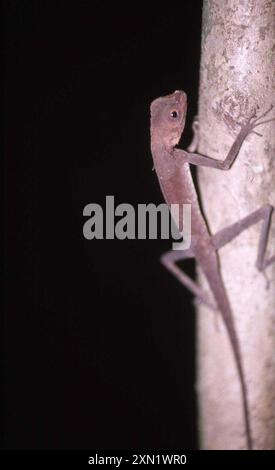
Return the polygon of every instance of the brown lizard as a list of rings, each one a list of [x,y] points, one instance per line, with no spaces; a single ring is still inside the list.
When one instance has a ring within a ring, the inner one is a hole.
[[[162,256],[161,261],[170,272],[198,298],[209,306],[219,310],[225,324],[233,350],[241,386],[246,437],[248,450],[253,448],[247,389],[244,374],[239,342],[230,305],[219,269],[217,250],[229,242],[250,226],[262,220],[263,221],[256,264],[259,271],[264,271],[266,267],[275,261],[275,255],[267,260],[265,254],[273,206],[268,204],[260,208],[246,217],[214,234],[210,235],[199,205],[198,198],[191,174],[189,164],[205,166],[223,170],[229,170],[237,156],[245,138],[258,126],[275,119],[261,120],[267,115],[271,108],[259,117],[254,113],[241,128],[233,144],[224,160],[217,160],[194,152],[197,146],[198,126],[194,127],[195,133],[194,143],[189,148],[189,152],[176,147],[184,130],[187,108],[187,97],[183,91],[177,91],[167,96],[158,98],[151,103],[151,149],[155,168],[163,195],[167,204],[191,204],[192,235],[190,248],[184,251],[180,250],[169,251]],[[206,277],[215,299],[216,306],[211,305],[206,295],[198,285],[177,266],[177,262],[194,256]]]

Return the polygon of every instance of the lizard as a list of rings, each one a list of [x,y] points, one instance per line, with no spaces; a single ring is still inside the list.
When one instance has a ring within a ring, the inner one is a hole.
[[[248,396],[239,341],[230,304],[220,271],[219,266],[218,250],[252,225],[262,221],[262,226],[257,257],[256,266],[262,273],[275,259],[275,255],[267,259],[266,249],[273,208],[270,204],[266,204],[242,219],[222,229],[215,234],[210,234],[206,221],[202,213],[190,168],[190,164],[208,167],[223,170],[229,170],[234,162],[245,139],[252,132],[257,133],[254,129],[258,126],[275,119],[264,119],[273,106],[260,116],[256,115],[255,110],[242,126],[240,130],[224,160],[216,159],[195,152],[198,145],[199,126],[197,121],[193,123],[194,139],[186,151],[177,147],[184,130],[187,110],[187,94],[183,91],[177,89],[174,93],[155,99],[150,105],[151,117],[150,133],[151,137],[151,150],[154,166],[163,196],[167,204],[191,204],[191,243],[189,248],[185,250],[172,250],[163,254],[161,258],[162,264],[186,287],[202,302],[214,309],[219,311],[224,322],[232,349],[240,382],[246,444],[248,449],[253,449],[253,445],[248,400]],[[198,284],[183,272],[177,264],[178,262],[192,257],[196,260],[205,276],[213,294],[216,306],[210,302],[206,294]]]

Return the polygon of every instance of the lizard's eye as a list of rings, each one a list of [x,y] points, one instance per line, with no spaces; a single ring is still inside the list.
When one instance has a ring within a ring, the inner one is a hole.
[[[177,119],[179,116],[179,114],[177,110],[172,110],[170,113],[170,117],[173,119]]]

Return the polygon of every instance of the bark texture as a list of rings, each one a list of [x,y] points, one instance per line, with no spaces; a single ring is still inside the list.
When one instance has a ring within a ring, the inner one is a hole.
[[[199,109],[200,135],[199,151],[220,160],[224,158],[239,129],[238,123],[246,121],[256,107],[261,114],[273,103],[274,107],[268,117],[275,117],[275,2],[271,0],[204,0]],[[231,243],[220,250],[221,271],[231,304],[241,349],[247,386],[253,437],[254,449],[275,449],[275,265],[270,266],[266,271],[271,286],[267,289],[265,277],[257,271],[255,264],[261,227],[261,222],[243,233]],[[215,314],[207,308],[200,306],[198,314],[198,384],[201,449],[245,449],[246,445],[240,385],[236,367],[227,334],[220,316],[215,319]],[[268,202],[275,207],[275,121],[257,128],[263,137],[252,134],[247,138],[231,170],[227,171],[199,168],[198,174],[202,205],[212,233],[242,218]],[[268,253],[275,254],[275,215],[274,212],[268,246]],[[206,283],[199,271],[200,282],[206,287]]]

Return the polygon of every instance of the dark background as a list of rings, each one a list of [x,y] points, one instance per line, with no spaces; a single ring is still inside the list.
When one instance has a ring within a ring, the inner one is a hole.
[[[162,199],[150,153],[149,108],[152,99],[183,88],[189,96],[188,129],[196,111],[200,45],[201,1],[181,2],[181,9],[172,3],[155,5],[154,11],[149,11],[149,5],[107,3],[92,1],[67,2],[5,1],[4,6],[5,38],[4,42],[5,96],[4,117],[5,249],[4,356],[4,448],[66,448],[146,448],[150,449],[197,448],[196,409],[194,386],[195,376],[194,318],[191,295],[159,264],[159,256],[170,247],[170,241],[152,240],[85,240],[82,234],[84,206],[92,201],[105,206],[105,195],[115,195],[115,204],[161,203]],[[191,136],[187,130],[185,143]]]

